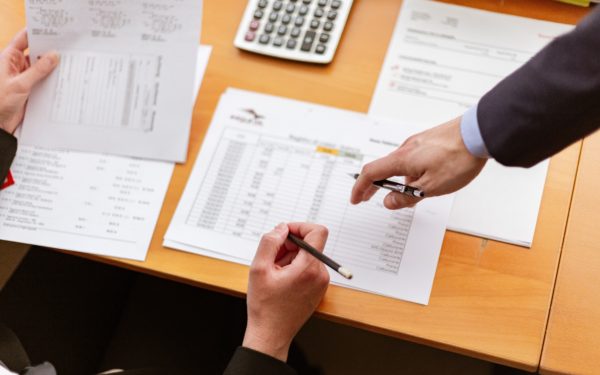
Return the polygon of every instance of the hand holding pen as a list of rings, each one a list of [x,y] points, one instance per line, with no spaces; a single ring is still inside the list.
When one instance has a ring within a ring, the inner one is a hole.
[[[427,198],[452,193],[462,188],[477,176],[484,166],[487,159],[478,158],[470,154],[463,142],[460,125],[461,117],[447,123],[414,135],[409,138],[397,149],[386,156],[365,165],[361,171],[352,191],[351,202],[355,204],[369,200],[379,188],[373,183],[397,176],[405,176],[405,184],[423,192]],[[383,203],[387,209],[398,209],[415,205],[424,198],[408,194],[392,191],[385,198]]]

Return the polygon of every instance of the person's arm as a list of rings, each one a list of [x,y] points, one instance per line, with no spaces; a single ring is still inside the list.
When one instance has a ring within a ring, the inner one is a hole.
[[[58,57],[55,52],[47,54],[32,64],[25,52],[28,47],[27,33],[22,29],[4,50],[0,51],[0,184],[4,181],[17,150],[17,139],[12,135],[23,119],[26,103],[32,88],[51,73],[58,63]]]
[[[596,9],[571,32],[557,38],[523,66],[498,84],[480,100],[477,110],[477,117],[482,137],[490,155],[500,163],[509,166],[530,167],[555,154],[574,142],[590,134],[600,127],[600,9]]]
[[[571,32],[554,40],[521,68],[503,80],[482,98],[478,104],[460,117],[411,137],[399,148],[387,156],[365,165],[352,191],[351,202],[355,204],[369,200],[375,192],[371,182],[395,176],[405,176],[408,183],[420,189],[429,197],[455,192],[470,183],[480,172],[490,156],[506,166],[532,166],[596,130],[600,125],[600,60],[597,55],[600,50],[600,9],[596,9]],[[397,193],[388,193],[383,204],[390,209],[398,209],[415,205],[422,198],[415,198]]]
[[[323,251],[327,238],[327,229],[318,225],[305,223],[279,224],[272,232],[263,236],[250,270],[247,300],[248,320],[242,347],[238,348],[225,371],[224,375],[248,375],[252,374],[271,375],[282,375],[295,374],[294,370],[286,364],[289,348],[295,335],[314,312],[324,295],[329,283],[329,275],[324,265],[308,253],[286,240],[289,232],[297,235],[316,248]]]

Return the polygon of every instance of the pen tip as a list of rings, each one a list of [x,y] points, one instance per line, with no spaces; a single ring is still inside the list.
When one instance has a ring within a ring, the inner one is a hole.
[[[349,280],[353,278],[353,275],[351,271],[343,267],[340,267],[338,270],[339,273],[344,277]]]
[[[358,174],[350,173],[348,173],[349,176],[355,179],[358,177]]]

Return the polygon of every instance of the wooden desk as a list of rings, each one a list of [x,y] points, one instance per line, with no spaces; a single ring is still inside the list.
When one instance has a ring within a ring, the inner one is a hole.
[[[600,367],[599,349],[600,345],[600,289],[597,284],[600,277],[600,225],[598,221],[600,209],[600,131],[583,141],[582,154],[563,248],[562,252],[542,358],[541,369],[544,374],[564,373],[573,374],[597,374]]]
[[[423,306],[333,286],[329,290],[317,313],[325,318],[393,336],[532,371],[538,368],[558,259],[560,254],[581,144],[576,144],[552,159],[532,250],[450,232],[446,234],[430,303]],[[229,86],[258,91],[359,111],[367,111],[400,6],[401,0],[356,0],[346,31],[334,62],[325,67],[276,60],[239,51],[232,44],[245,4],[242,0],[206,0],[205,5],[202,41],[215,47],[195,109],[188,162],[176,168],[146,261],[138,262],[96,257],[92,259],[207,288],[242,296],[247,286],[247,267],[163,248],[162,239],[181,195],[220,95]],[[503,12],[574,24],[586,10],[545,0],[502,0],[488,1],[464,0],[452,2]],[[3,11],[0,17],[2,43],[23,25],[22,1],[0,0]]]

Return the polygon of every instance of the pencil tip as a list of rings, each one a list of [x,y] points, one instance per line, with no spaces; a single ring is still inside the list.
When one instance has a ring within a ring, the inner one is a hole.
[[[344,277],[349,280],[353,278],[353,275],[351,271],[343,267],[340,267],[338,270],[339,273]]]

